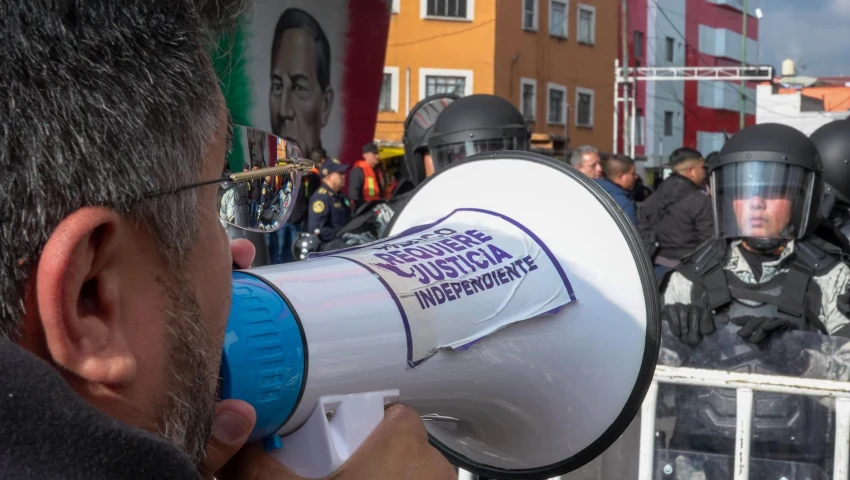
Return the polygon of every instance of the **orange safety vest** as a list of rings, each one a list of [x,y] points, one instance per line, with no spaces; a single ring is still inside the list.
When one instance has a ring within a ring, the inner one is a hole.
[[[376,172],[365,160],[360,160],[354,164],[354,168],[360,168],[364,173],[364,180],[362,192],[363,202],[377,201],[388,198],[387,192],[383,191],[384,187],[384,182],[383,173],[380,169]]]
[[[309,200],[309,196],[313,193],[310,187],[310,177],[305,175],[304,180],[303,188],[305,197]],[[308,171],[308,174],[315,174],[316,176],[320,176],[319,169],[315,166]]]

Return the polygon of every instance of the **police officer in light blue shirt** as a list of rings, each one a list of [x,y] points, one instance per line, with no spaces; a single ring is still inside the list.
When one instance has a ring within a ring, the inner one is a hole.
[[[347,165],[342,164],[336,159],[326,160],[322,166],[320,172],[322,179],[321,185],[310,199],[308,214],[308,231],[315,233],[323,243],[333,239],[338,231],[349,222],[351,214],[350,201],[340,192],[345,182],[345,173],[348,169]]]

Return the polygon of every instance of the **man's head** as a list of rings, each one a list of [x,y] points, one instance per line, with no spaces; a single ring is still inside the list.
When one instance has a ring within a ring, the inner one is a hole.
[[[322,166],[321,171],[324,183],[334,192],[339,192],[345,184],[345,174],[348,169],[348,165],[343,164],[337,159],[330,159]]]
[[[291,7],[281,15],[276,26],[272,43],[271,74],[271,84],[269,98],[269,108],[273,133],[279,136],[294,139],[303,152],[311,152],[321,145],[321,130],[328,123],[334,99],[334,90],[330,83],[330,69],[331,57],[329,41],[318,22],[308,12]]]
[[[700,152],[694,149],[686,147],[681,147],[673,152],[670,157],[670,163],[673,171],[682,176],[689,179],[697,186],[702,187],[705,183],[706,178],[705,161]]]
[[[320,167],[326,160],[326,151],[322,148],[316,148],[311,152],[310,157],[312,161],[316,167]]]
[[[570,164],[585,175],[593,179],[601,178],[603,174],[599,151],[594,147],[588,145],[584,145],[574,149],[570,157]]]
[[[230,27],[245,7],[237,2],[126,0],[118,8],[94,7],[87,2],[44,3],[40,9],[10,8],[0,18],[0,30],[13,33],[4,44],[4,58],[11,66],[0,77],[4,129],[0,129],[0,201],[4,206],[0,218],[0,333],[55,367],[81,397],[114,419],[163,435],[197,460],[202,455],[211,427],[223,334],[229,308],[231,259],[228,241],[218,218],[216,185],[145,199],[144,194],[220,177],[224,166],[228,126],[227,115],[208,51],[220,27]]]
[[[379,163],[379,159],[378,150],[377,146],[373,142],[368,144],[364,145],[362,152],[364,160],[372,167],[376,167]]]
[[[603,169],[605,177],[610,181],[620,186],[625,190],[629,191],[633,190],[637,180],[636,170],[634,160],[627,156],[621,155],[617,155],[607,158],[603,164]]]

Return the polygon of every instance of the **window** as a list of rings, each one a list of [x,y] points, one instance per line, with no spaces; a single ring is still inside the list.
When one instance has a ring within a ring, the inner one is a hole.
[[[400,0],[392,0],[392,7],[391,12],[392,14],[396,14],[400,13]]]
[[[587,5],[579,4],[578,7],[578,42],[586,44],[595,44],[595,15],[596,11],[595,7]]]
[[[399,67],[384,67],[384,71],[379,104],[379,111],[386,112],[397,112],[399,109],[399,91],[398,89]]]
[[[527,78],[521,78],[521,99],[520,104],[522,113],[527,120],[532,122],[536,120],[536,88],[537,84],[536,80]]]
[[[465,77],[426,76],[426,97],[429,96],[446,93],[451,94],[461,94],[465,89]]]
[[[594,93],[592,89],[588,89],[579,87],[576,90],[576,102],[577,106],[576,111],[576,125],[583,127],[593,127],[593,123]]]
[[[639,31],[635,31],[633,41],[633,53],[634,57],[639,59],[644,57],[644,33]]]
[[[538,26],[538,17],[537,0],[523,0],[523,12],[522,16],[523,20],[523,29],[525,30],[536,31]]]
[[[433,17],[444,19],[473,20],[473,14],[474,0],[421,0],[421,14],[422,18]]]
[[[669,111],[664,111],[664,136],[673,136],[673,131],[674,113]]]
[[[568,38],[568,0],[550,0],[550,22],[549,31],[551,36],[564,38]]]
[[[675,43],[674,39],[670,37],[665,37],[666,53],[666,58],[667,62],[674,62],[674,55]]]
[[[636,145],[639,146],[645,145],[645,119],[643,109],[639,108],[636,108]]]
[[[548,99],[547,116],[549,124],[564,125],[566,118],[566,87],[562,85],[552,83],[548,83]]]
[[[391,101],[392,95],[392,75],[384,72],[381,88],[379,104],[379,111],[391,111],[392,109]]]
[[[473,74],[472,70],[439,69],[427,68],[419,68],[419,99],[422,100],[428,96],[440,93],[451,93],[461,96],[467,96],[472,94],[473,90]]]

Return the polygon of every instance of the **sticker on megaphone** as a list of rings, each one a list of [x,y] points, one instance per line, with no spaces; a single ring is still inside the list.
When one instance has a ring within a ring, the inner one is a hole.
[[[442,349],[462,351],[494,332],[515,323],[547,314],[553,314],[576,299],[566,273],[543,242],[519,222],[504,215],[486,210],[461,208],[433,223],[412,228],[394,237],[347,249],[320,254],[311,254],[308,258],[336,257],[348,260],[376,275],[385,286],[397,305],[408,336],[408,363],[414,367]]]

